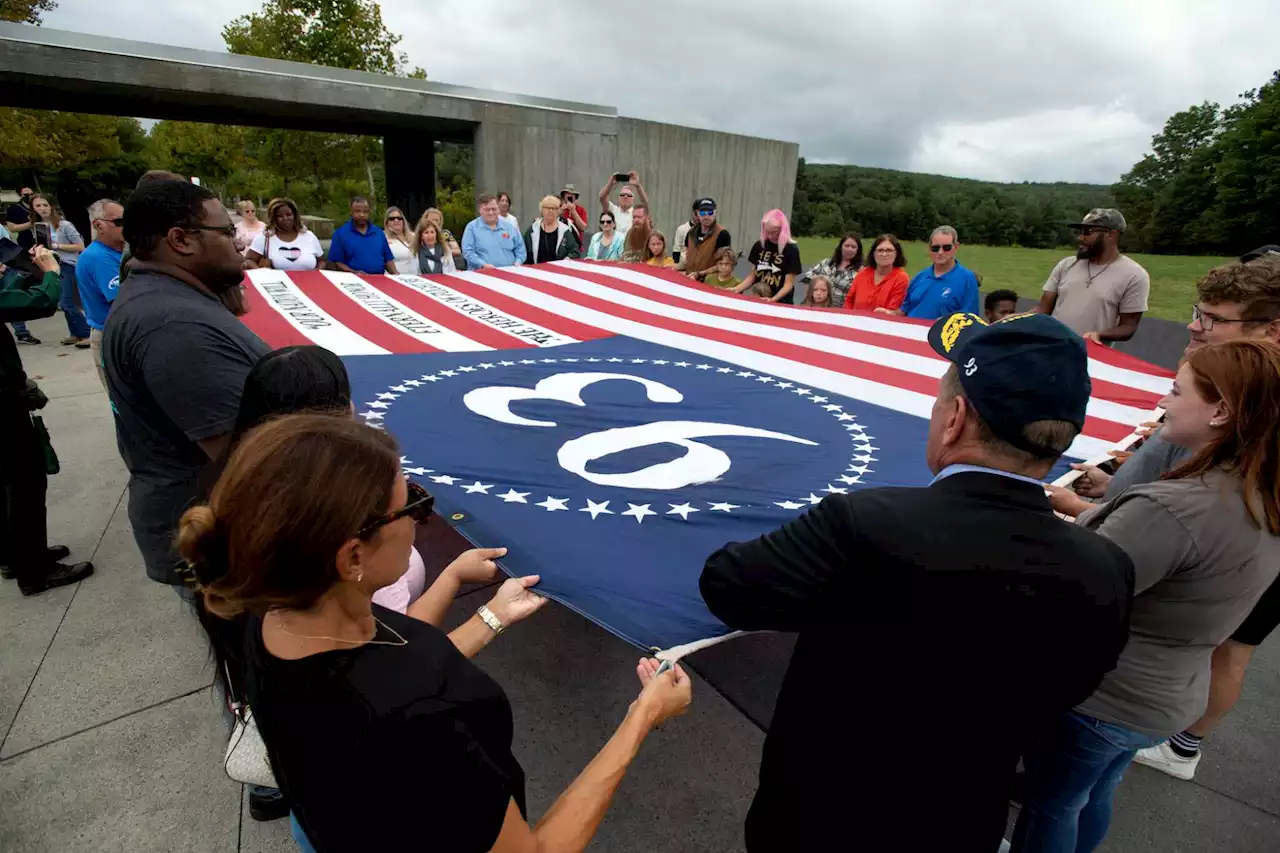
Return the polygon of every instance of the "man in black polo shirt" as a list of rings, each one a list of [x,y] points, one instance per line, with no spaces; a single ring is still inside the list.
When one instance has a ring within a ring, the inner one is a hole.
[[[1020,754],[1047,720],[1086,699],[1114,664],[1127,639],[1134,570],[1129,557],[1109,540],[1056,519],[1040,481],[1083,426],[1090,387],[1084,341],[1046,314],[1016,316],[990,326],[974,314],[957,314],[937,320],[928,337],[934,349],[954,364],[942,379],[931,416],[926,455],[935,479],[928,488],[875,488],[830,497],[782,528],[753,542],[731,543],[708,559],[700,582],[711,611],[734,629],[794,631],[800,635],[765,742],[759,788],[745,826],[750,852],[810,850],[876,849],[995,853],[1006,824],[1008,796]]]

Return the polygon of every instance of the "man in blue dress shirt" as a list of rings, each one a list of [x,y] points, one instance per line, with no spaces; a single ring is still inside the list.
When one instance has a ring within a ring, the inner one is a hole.
[[[501,219],[496,196],[486,193],[478,198],[479,217],[469,222],[464,231],[461,248],[469,270],[479,270],[523,264],[526,258],[523,236],[505,220]]]
[[[351,219],[335,231],[329,250],[329,261],[342,271],[371,274],[385,273],[394,274],[396,270],[393,261],[393,254],[382,229],[370,221],[370,204],[364,197],[354,197],[350,205]]]
[[[935,229],[929,241],[932,265],[917,273],[911,280],[906,297],[898,313],[910,317],[932,320],[958,312],[979,314],[979,282],[975,273],[959,264],[955,257],[959,244],[957,232],[953,227],[944,225]]]

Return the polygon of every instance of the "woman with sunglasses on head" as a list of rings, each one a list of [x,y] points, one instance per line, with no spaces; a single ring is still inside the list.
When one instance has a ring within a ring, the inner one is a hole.
[[[1161,439],[1190,451],[1191,457],[1155,482],[1131,486],[1106,503],[1090,505],[1070,490],[1049,486],[1053,507],[1121,546],[1133,559],[1135,580],[1129,639],[1115,667],[1083,704],[1046,725],[1035,748],[1023,756],[1027,782],[1013,841],[1013,851],[1090,853],[1107,834],[1115,790],[1138,750],[1155,746],[1199,720],[1209,701],[1212,653],[1239,627],[1277,575],[1280,564],[1280,356],[1280,345],[1270,341],[1245,339],[1200,347],[1184,358],[1171,391],[1160,403],[1166,412]]]
[[[891,234],[883,234],[872,242],[870,253],[866,256],[863,269],[859,271],[852,281],[843,303],[844,309],[885,313],[898,313],[908,289],[909,279],[905,271],[906,257],[898,238]]]
[[[587,259],[601,261],[620,261],[625,243],[624,237],[618,234],[616,230],[616,222],[612,213],[606,211],[600,215],[599,224],[601,230],[592,235],[586,257]]]
[[[272,199],[267,209],[266,228],[255,236],[245,257],[252,266],[288,271],[302,271],[313,270],[323,265],[325,252],[318,238],[304,224],[295,203],[290,198]]]
[[[267,224],[256,217],[256,207],[251,200],[243,200],[234,205],[240,218],[236,225],[236,242],[242,253],[246,255],[250,249],[254,238],[265,230]]]
[[[437,208],[428,208],[423,214],[419,222],[419,231],[424,222],[432,222],[436,226],[444,244],[451,254],[456,270],[466,270],[466,264],[461,251],[460,245],[453,235],[444,225],[444,217],[442,211]]]
[[[424,275],[451,274],[457,271],[453,254],[447,246],[445,236],[448,232],[444,231],[432,220],[425,215],[420,220],[414,236],[413,242],[418,260],[419,274]]]
[[[182,520],[178,546],[202,579],[201,592],[209,609],[224,618],[248,613],[246,689],[278,783],[289,799],[305,846],[324,851],[435,849],[503,853],[583,850],[589,843],[640,744],[656,725],[685,711],[690,698],[688,677],[678,668],[656,676],[656,661],[642,661],[637,669],[643,688],[614,737],[536,824],[526,820],[524,772],[512,753],[513,721],[509,703],[498,685],[467,659],[507,627],[531,615],[546,601],[531,591],[538,577],[507,580],[492,601],[461,627],[470,642],[451,642],[436,627],[374,604],[372,594],[401,573],[418,523],[427,517],[430,499],[413,494],[400,471],[398,445],[390,435],[348,419],[322,415],[289,415],[256,428],[235,449],[207,505],[190,509]]]
[[[384,233],[393,256],[393,263],[397,274],[408,274],[417,275],[419,271],[418,257],[415,250],[413,232],[409,229],[405,215],[398,207],[392,206],[387,209],[384,221]]]

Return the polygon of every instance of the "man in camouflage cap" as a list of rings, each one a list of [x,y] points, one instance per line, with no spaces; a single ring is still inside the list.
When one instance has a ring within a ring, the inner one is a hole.
[[[1125,219],[1117,209],[1099,208],[1090,211],[1080,222],[1069,225],[1078,232],[1078,249],[1075,257],[1065,258],[1056,265],[1045,284],[1038,311],[1050,314],[1087,339],[1107,345],[1132,338],[1147,307],[1150,284],[1149,275],[1140,265],[1119,251],[1118,242],[1126,227]]]

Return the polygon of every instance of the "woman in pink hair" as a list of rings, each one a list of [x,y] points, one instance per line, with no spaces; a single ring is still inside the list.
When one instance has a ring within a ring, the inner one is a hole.
[[[748,293],[771,302],[793,303],[794,280],[801,271],[801,259],[798,245],[792,241],[788,219],[780,209],[774,209],[767,212],[762,219],[760,239],[751,248],[748,259],[752,267],[746,278],[736,289],[736,293]]]

